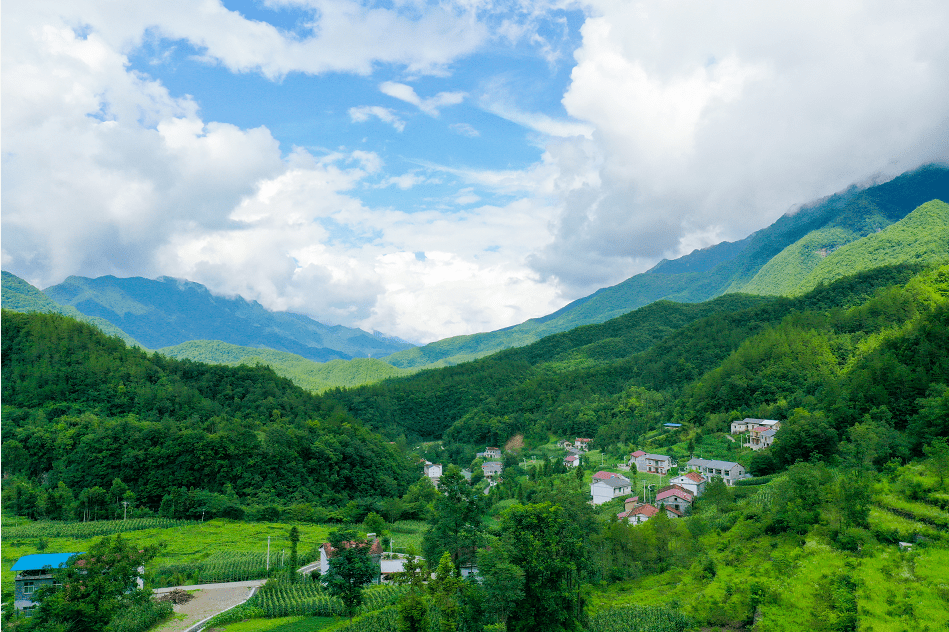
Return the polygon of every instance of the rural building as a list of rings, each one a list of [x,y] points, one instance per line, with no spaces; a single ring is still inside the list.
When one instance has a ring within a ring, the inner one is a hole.
[[[671,458],[665,455],[651,454],[640,451],[638,451],[631,454],[630,462],[630,466],[635,466],[638,471],[665,475],[672,466]]]
[[[477,453],[476,457],[483,459],[501,459],[501,452],[500,448],[496,447],[486,447],[484,452]]]
[[[688,472],[684,474],[670,479],[670,484],[679,486],[690,492],[695,497],[700,497],[704,492],[707,480],[702,475],[697,472]]]
[[[588,438],[575,438],[574,445],[577,450],[582,451],[587,451],[589,448],[589,444],[592,440]]]
[[[593,476],[593,482],[612,479],[617,478],[626,481],[628,485],[630,482],[629,478],[619,474],[611,472],[603,471],[597,471]]]
[[[771,446],[774,440],[777,430],[776,428],[767,426],[757,426],[751,429],[749,438],[748,447],[754,450],[760,450]]]
[[[14,608],[29,617],[37,604],[32,597],[41,587],[56,584],[53,573],[55,569],[65,568],[69,559],[81,553],[58,553],[54,554],[34,554],[20,557],[10,569],[17,573],[14,579]]]
[[[687,468],[700,473],[708,480],[715,476],[721,477],[727,485],[732,486],[738,480],[749,477],[746,473],[745,468],[738,463],[725,461],[695,458],[688,460]]]
[[[631,490],[631,482],[623,477],[618,477],[595,481],[591,484],[591,493],[594,505],[599,505],[619,497],[629,494]]]
[[[580,455],[569,455],[564,458],[563,462],[566,467],[577,467],[580,463]]]
[[[630,524],[637,525],[641,524],[659,513],[658,509],[652,505],[647,503],[639,503],[622,513],[618,514],[618,518],[627,520]]]
[[[426,461],[423,467],[424,475],[429,478],[433,485],[437,486],[439,480],[442,473],[442,464],[436,464]]]
[[[490,479],[499,477],[503,469],[503,463],[499,461],[490,461],[482,464],[483,473],[485,477]]]
[[[692,505],[694,498],[692,494],[683,488],[676,485],[671,485],[660,490],[655,499],[656,505],[670,507],[683,514],[691,510]]]
[[[730,434],[738,434],[747,432],[758,426],[765,426],[776,430],[780,428],[781,422],[777,420],[773,420],[749,418],[746,418],[740,421],[735,421],[731,423]]]

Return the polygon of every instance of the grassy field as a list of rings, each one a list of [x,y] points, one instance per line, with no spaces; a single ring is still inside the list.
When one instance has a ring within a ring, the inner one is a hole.
[[[123,533],[122,537],[139,545],[164,544],[163,550],[150,566],[153,570],[163,566],[199,562],[217,555],[232,553],[266,553],[269,535],[270,540],[271,563],[275,564],[289,555],[290,546],[288,535],[292,525],[279,523],[248,523],[217,519],[199,523],[186,523],[170,528],[146,529]],[[3,532],[1,569],[3,591],[12,590],[14,573],[9,569],[19,557],[33,553],[84,552],[100,537],[77,538],[73,537],[43,537],[42,531],[37,531],[34,537],[8,538],[7,532],[23,532],[29,523],[22,518],[4,517],[2,521]],[[297,524],[300,534],[298,550],[302,557],[325,541],[330,531],[345,526],[336,524]],[[424,522],[404,521],[391,526],[395,546],[399,548],[411,545],[420,550]],[[50,533],[63,527],[54,523],[50,525]],[[359,532],[364,532],[361,525],[350,525]]]

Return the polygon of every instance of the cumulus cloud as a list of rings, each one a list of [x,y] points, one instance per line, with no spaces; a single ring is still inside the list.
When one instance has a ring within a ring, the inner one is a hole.
[[[598,186],[568,189],[560,198],[555,241],[532,260],[539,272],[564,283],[570,297],[619,281],[662,257],[676,257],[696,246],[743,237],[773,221],[791,205],[832,193],[872,174],[896,174],[927,162],[949,159],[949,47],[943,33],[949,22],[949,4],[929,1],[899,6],[884,2],[806,2],[778,6],[739,1],[723,5],[700,2],[628,2],[593,0],[563,104],[569,114],[594,126],[592,156],[600,162]],[[554,161],[563,178],[578,166]]]
[[[380,91],[389,96],[414,105],[430,116],[437,117],[441,108],[447,106],[461,104],[466,96],[465,92],[441,92],[432,97],[424,99],[418,96],[413,88],[406,84],[388,81],[380,84]]]
[[[405,126],[405,122],[389,109],[378,106],[359,106],[348,109],[348,113],[352,122],[363,122],[368,121],[372,116],[380,120],[393,126],[396,130],[400,132],[404,131]]]

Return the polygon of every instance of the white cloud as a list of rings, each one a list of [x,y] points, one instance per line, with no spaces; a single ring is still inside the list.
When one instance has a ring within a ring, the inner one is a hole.
[[[391,125],[399,132],[405,131],[405,122],[396,115],[389,109],[378,106],[357,106],[349,109],[348,113],[352,122],[363,122],[368,121],[372,116],[380,120]]]
[[[900,5],[884,2],[807,2],[779,5],[742,1],[722,4],[701,2],[642,2],[593,0],[563,104],[570,115],[595,127],[590,157],[598,161],[599,185],[570,189],[560,199],[555,242],[532,260],[538,271],[569,286],[568,296],[578,296],[627,277],[663,257],[673,257],[722,239],[737,239],[769,224],[792,205],[835,192],[878,172],[893,175],[933,160],[949,160],[949,46],[943,32],[949,27],[949,5],[934,1]],[[552,165],[566,175],[577,169],[554,160]]]
[[[471,138],[475,138],[480,136],[480,132],[472,126],[466,123],[457,123],[449,125],[450,129],[459,134]]]
[[[389,96],[414,105],[429,116],[438,117],[440,108],[447,106],[461,104],[467,95],[463,92],[441,92],[432,97],[424,99],[418,96],[411,86],[401,83],[387,81],[380,84],[380,91]]]

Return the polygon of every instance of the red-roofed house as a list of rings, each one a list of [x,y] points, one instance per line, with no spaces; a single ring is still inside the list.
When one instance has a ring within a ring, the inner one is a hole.
[[[688,472],[688,473],[675,477],[670,480],[670,484],[679,486],[692,493],[694,497],[700,497],[704,492],[707,481],[702,475],[696,472]]]
[[[580,456],[576,455],[570,455],[565,457],[563,462],[566,467],[577,467],[580,463]]]
[[[667,505],[662,507],[665,509],[666,513],[669,518],[682,518],[685,514]]]
[[[672,485],[664,488],[656,495],[656,504],[661,506],[665,505],[684,513],[690,510],[694,499],[692,494],[678,485]]]
[[[592,440],[588,438],[575,438],[574,444],[576,448],[583,451],[587,451],[589,447],[589,444]]]
[[[614,478],[618,478],[623,480],[629,483],[630,479],[620,474],[604,471],[597,471],[593,476],[593,482],[604,480],[608,480]]]
[[[639,504],[630,510],[619,515],[627,520],[630,524],[637,525],[641,524],[659,513],[659,510],[651,504],[645,503],[647,504]]]

